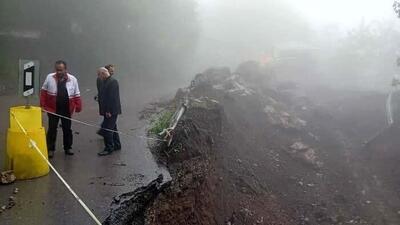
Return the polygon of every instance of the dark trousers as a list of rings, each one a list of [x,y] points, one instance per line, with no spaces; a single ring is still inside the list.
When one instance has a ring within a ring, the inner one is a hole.
[[[104,136],[104,130],[102,129],[99,129],[97,133],[102,136]],[[103,128],[104,120],[104,119],[103,117],[103,121],[102,121],[100,126],[102,127],[100,128]]]
[[[104,129],[108,129],[108,130],[104,130],[102,131],[104,139],[105,149],[107,151],[112,151],[117,148],[121,148],[120,137],[119,139],[119,134],[116,132],[108,131],[110,130],[117,131],[117,123],[116,125],[118,115],[113,115],[109,118],[108,119],[105,115],[103,120],[102,127]]]
[[[71,120],[70,120],[51,114],[48,113],[48,129],[46,138],[48,150],[51,151],[55,151],[55,146],[57,134],[57,128],[59,123],[59,119],[61,122],[63,133],[63,144],[64,150],[68,150],[71,149],[73,141],[72,131],[71,126]],[[64,113],[66,117],[70,118],[70,117],[69,113]]]

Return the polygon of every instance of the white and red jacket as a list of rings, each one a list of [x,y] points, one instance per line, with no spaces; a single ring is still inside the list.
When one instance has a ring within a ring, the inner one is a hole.
[[[58,78],[55,73],[50,73],[52,74],[48,74],[43,84],[40,94],[40,106],[46,110],[51,112],[56,113],[57,86]],[[80,112],[82,109],[82,103],[80,95],[79,86],[76,78],[72,75],[67,73],[66,76],[67,81],[66,84],[66,88],[68,93],[69,99],[69,108],[71,116],[75,112]]]

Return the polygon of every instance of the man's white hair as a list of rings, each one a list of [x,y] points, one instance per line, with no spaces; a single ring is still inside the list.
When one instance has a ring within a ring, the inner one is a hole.
[[[108,70],[104,67],[100,67],[98,70],[99,72],[107,74],[109,77],[110,75],[110,74]]]

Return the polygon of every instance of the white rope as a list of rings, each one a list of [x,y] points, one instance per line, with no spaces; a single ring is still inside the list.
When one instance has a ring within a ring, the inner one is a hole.
[[[74,197],[80,204],[94,221],[96,222],[96,224],[100,225],[102,224],[82,200],[73,190],[70,186],[63,178],[54,167],[48,160],[46,156],[44,155],[43,154],[36,144],[36,142],[30,138],[27,132],[16,117],[14,113],[12,111],[11,113],[18,125],[22,131],[27,137],[28,138],[31,145],[39,154],[46,162],[53,171],[66,187]]]
[[[119,133],[118,134],[130,137],[135,137],[143,139],[161,141],[166,141],[162,139],[148,137],[139,135],[134,135],[126,133],[120,131],[116,131],[111,129],[104,128],[98,125],[93,124],[68,117],[52,112],[49,111],[42,108],[42,111],[71,121],[74,122],[91,127],[92,127],[115,133]]]

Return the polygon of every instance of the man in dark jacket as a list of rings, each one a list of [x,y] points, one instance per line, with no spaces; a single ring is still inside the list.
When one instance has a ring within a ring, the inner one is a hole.
[[[115,71],[115,65],[111,64],[106,65],[105,67],[108,71],[110,74],[110,76],[113,76]],[[99,76],[96,81],[97,90],[99,91],[101,89],[103,81]],[[101,136],[105,135],[104,134],[104,130],[103,129],[99,129],[96,133]],[[98,101],[98,94],[94,97],[95,101]],[[103,122],[105,121],[102,121],[101,126],[103,126]]]
[[[98,155],[103,156],[111,154],[113,150],[114,151],[121,149],[121,145],[116,123],[117,122],[117,118],[121,113],[121,108],[119,92],[119,85],[117,80],[112,77],[109,72],[105,67],[101,67],[98,71],[98,76],[102,82],[99,88],[98,92],[99,112],[104,118],[102,125],[105,147],[103,151],[98,153]]]

